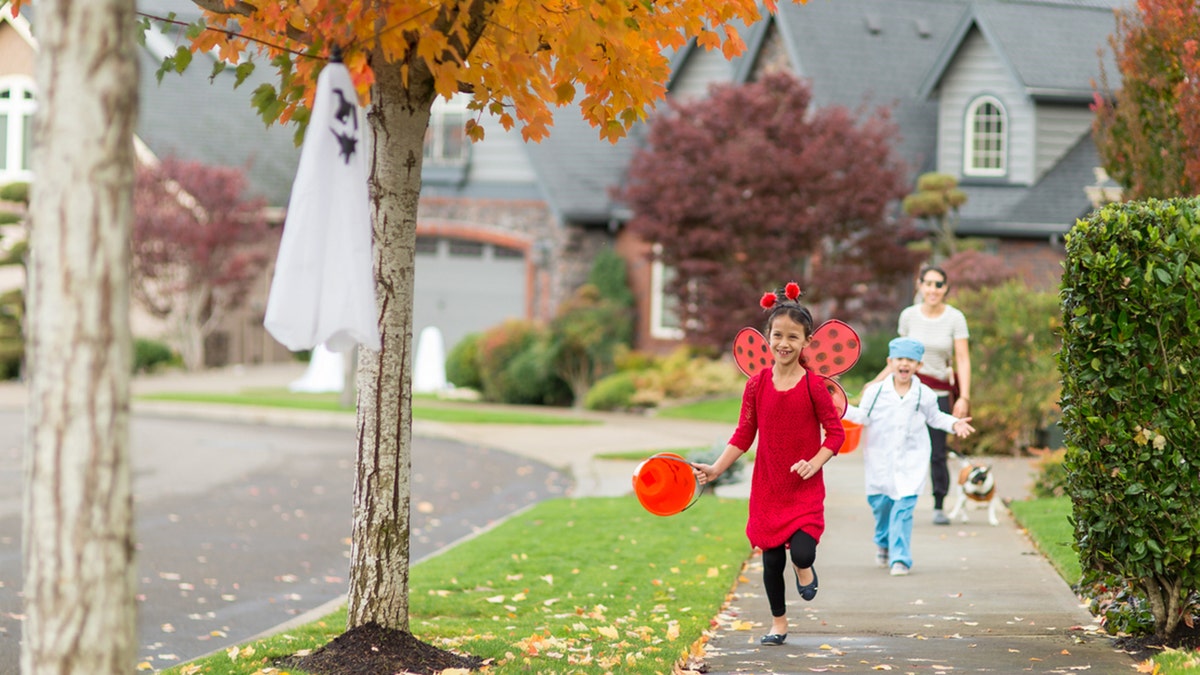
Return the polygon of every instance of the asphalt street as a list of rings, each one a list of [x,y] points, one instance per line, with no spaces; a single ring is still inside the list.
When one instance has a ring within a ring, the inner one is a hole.
[[[348,428],[292,428],[225,421],[135,415],[131,425],[139,570],[139,658],[158,670],[243,641],[343,596],[347,587],[355,446],[354,431]],[[571,483],[565,474],[537,461],[470,443],[417,437],[413,441],[411,556],[416,561],[534,502],[565,493]],[[23,415],[20,411],[0,411],[0,674],[18,672],[22,584],[20,534],[21,467]]]

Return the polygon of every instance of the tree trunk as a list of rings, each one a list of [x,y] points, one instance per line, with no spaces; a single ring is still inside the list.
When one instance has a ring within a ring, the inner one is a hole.
[[[125,675],[133,671],[136,656],[134,547],[128,429],[131,353],[128,270],[134,172],[133,133],[137,100],[134,0],[42,0],[37,7],[37,60],[38,108],[31,211],[32,228],[27,351],[31,376],[27,412],[24,515],[25,620],[20,669],[28,675]]]
[[[380,316],[381,351],[360,349],[358,371],[358,449],[354,502],[348,621],[350,629],[372,622],[387,628],[408,631],[409,518],[411,443],[412,318],[416,229],[424,139],[434,95],[428,73],[411,67],[406,87],[398,65],[386,65],[381,54],[372,55],[376,78],[368,118],[369,187],[372,212],[377,302]]]

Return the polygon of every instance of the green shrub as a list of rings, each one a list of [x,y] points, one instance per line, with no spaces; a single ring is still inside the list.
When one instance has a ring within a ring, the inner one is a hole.
[[[955,305],[969,318],[972,369],[971,388],[971,414],[976,433],[965,439],[952,439],[951,443],[965,454],[1017,454],[1035,444],[1039,431],[1056,422],[1059,416],[1061,381],[1055,356],[1060,346],[1061,312],[1057,295],[1031,290],[1019,281],[1010,281],[997,286],[958,294]]]
[[[539,340],[532,343],[523,351],[514,356],[504,369],[500,387],[497,392],[500,401],[513,404],[551,405],[569,405],[572,400],[571,390],[566,384],[554,371],[553,354],[544,340]]]
[[[1037,498],[1063,497],[1066,493],[1066,470],[1063,462],[1066,453],[1065,449],[1058,449],[1052,451],[1048,450],[1041,453],[1037,465],[1037,471],[1032,488],[1032,495]]]
[[[637,374],[632,371],[618,371],[595,382],[588,392],[584,402],[584,407],[589,410],[609,411],[627,409],[631,407],[632,401],[638,390],[636,382]]]
[[[688,453],[686,459],[691,462],[707,464],[711,465],[719,459],[727,446],[727,442],[723,440],[716,442],[707,449],[693,451]],[[709,484],[712,487],[722,486],[739,482],[741,472],[746,462],[744,458],[740,458],[730,465],[716,480]]]
[[[612,248],[604,248],[594,258],[587,283],[596,287],[602,298],[613,302],[620,307],[627,309],[632,309],[634,305],[634,295],[628,283],[625,260]]]
[[[479,341],[478,363],[483,399],[491,401],[506,401],[506,392],[517,386],[508,381],[506,370],[513,359],[536,343],[544,331],[536,324],[530,321],[510,319],[485,331]]]
[[[585,284],[579,288],[568,302],[564,303],[550,327],[549,344],[555,373],[569,384],[575,401],[582,405],[589,389],[596,380],[614,370],[614,358],[617,348],[630,344],[632,332],[632,310],[604,297],[595,285]]]
[[[482,337],[482,333],[472,333],[462,338],[450,351],[446,358],[445,371],[447,381],[457,387],[481,390],[483,385],[479,364],[479,344]]]
[[[1200,380],[1200,203],[1195,198],[1110,204],[1078,224],[1068,233],[1061,295],[1064,326],[1059,363],[1063,379],[1062,410],[1067,453],[1064,461],[1085,582],[1104,582],[1111,576],[1146,596],[1157,636],[1170,643],[1182,618],[1191,614],[1189,603],[1200,581],[1200,460]]]
[[[134,342],[134,354],[133,373],[144,373],[153,372],[160,367],[178,363],[179,357],[169,346],[162,342],[156,340],[137,338]]]

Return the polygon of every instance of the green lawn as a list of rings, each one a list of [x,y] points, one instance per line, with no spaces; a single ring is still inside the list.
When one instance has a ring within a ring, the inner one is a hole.
[[[533,407],[511,409],[461,401],[445,401],[429,398],[414,397],[412,411],[414,419],[454,423],[549,425],[590,425],[598,422],[571,415],[565,411],[561,414],[540,413]],[[341,405],[339,393],[319,394],[289,392],[284,389],[264,389],[260,390],[248,390],[235,394],[176,392],[159,393],[139,396],[140,400],[252,406],[353,413],[353,409]]]
[[[543,502],[473,539],[412,567],[410,581],[410,630],[426,643],[494,660],[490,672],[499,675],[514,673],[660,673],[667,672],[698,643],[735,584],[750,551],[744,535],[747,502],[706,496],[686,513],[664,518],[650,515],[632,498],[555,499]],[[164,671],[172,675],[252,675],[266,670],[277,658],[318,647],[343,632],[347,615],[341,610],[311,624]]]
[[[740,396],[712,399],[676,406],[666,407],[658,409],[655,414],[659,417],[677,419],[689,419],[716,422],[723,422],[730,425],[731,432],[739,417],[741,401]]]
[[[1037,547],[1049,560],[1064,580],[1072,586],[1078,582],[1082,573],[1078,555],[1072,547],[1074,540],[1074,530],[1069,520],[1072,508],[1069,497],[1054,497],[1056,498],[1020,500],[1009,503],[1010,509],[1016,519],[1027,531]]]

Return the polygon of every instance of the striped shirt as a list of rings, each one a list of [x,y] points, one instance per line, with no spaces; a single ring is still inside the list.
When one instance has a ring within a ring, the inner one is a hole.
[[[934,319],[924,315],[921,310],[922,305],[918,304],[904,309],[899,316],[898,333],[901,337],[910,337],[924,344],[925,350],[920,373],[939,379],[949,381],[954,364],[954,340],[970,338],[965,317],[960,310],[945,304],[943,313]]]

